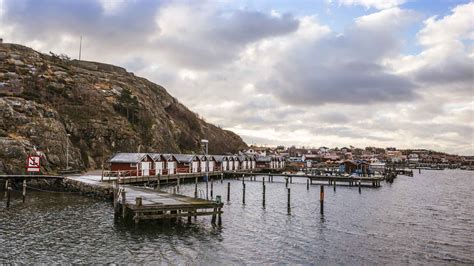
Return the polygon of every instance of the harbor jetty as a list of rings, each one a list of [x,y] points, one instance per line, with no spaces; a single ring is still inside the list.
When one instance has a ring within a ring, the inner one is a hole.
[[[243,205],[245,202],[245,181],[262,181],[262,203],[265,207],[266,188],[264,182],[275,183],[283,183],[288,190],[288,205],[290,201],[290,193],[289,184],[295,183],[306,184],[308,191],[310,186],[315,185],[319,186],[321,191],[320,196],[322,203],[324,199],[324,186],[332,187],[335,192],[337,186],[357,186],[360,194],[362,187],[378,188],[384,180],[390,182],[399,174],[413,176],[412,169],[384,168],[382,172],[369,171],[368,165],[362,162],[354,165],[351,161],[344,162],[349,172],[341,170],[342,163],[338,168],[305,168],[297,172],[285,167],[285,162],[279,157],[262,157],[225,155],[164,154],[150,153],[118,153],[109,160],[109,165],[102,169],[85,175],[73,175],[69,173],[65,175],[16,175],[0,176],[5,182],[5,192],[8,208],[10,201],[11,191],[22,187],[24,200],[28,189],[35,189],[29,185],[32,180],[41,181],[47,184],[53,183],[60,186],[65,191],[77,192],[90,196],[103,198],[112,201],[116,217],[138,223],[142,221],[167,219],[180,221],[184,217],[191,223],[192,217],[203,216],[211,216],[211,223],[221,225],[224,205],[221,196],[213,194],[213,183],[227,179],[235,179],[242,180]],[[195,183],[194,197],[180,195],[180,186],[185,183]],[[198,182],[206,182],[206,195],[198,197]],[[228,183],[226,200],[230,200],[230,183]],[[210,196],[208,189],[210,184]]]

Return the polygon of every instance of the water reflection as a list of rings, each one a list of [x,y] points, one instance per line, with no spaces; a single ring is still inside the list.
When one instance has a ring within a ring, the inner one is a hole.
[[[306,264],[321,261],[328,264],[418,263],[422,264],[454,262],[474,263],[472,252],[474,248],[474,226],[472,189],[474,189],[472,172],[441,171],[425,171],[412,177],[398,177],[393,184],[383,183],[383,187],[376,189],[363,188],[360,195],[357,187],[338,187],[335,193],[327,186],[324,208],[324,215],[320,215],[319,186],[312,186],[307,190],[305,181],[294,179],[291,187],[291,216],[287,211],[287,190],[283,179],[274,178],[274,183],[266,182],[266,205],[262,205],[262,182],[246,181],[246,204],[242,205],[242,181],[231,180],[231,201],[225,202],[222,227],[211,226],[210,217],[199,217],[189,225],[184,218],[181,222],[169,221],[132,223],[115,219],[111,203],[74,194],[28,193],[26,204],[21,203],[21,193],[14,193],[10,210],[4,208],[3,193],[0,198],[0,262],[77,263],[173,263],[254,264],[286,262]],[[214,182],[214,194],[227,198],[227,183]],[[194,184],[185,184],[180,191],[191,197],[194,193]],[[200,184],[199,190],[205,189],[205,184]]]

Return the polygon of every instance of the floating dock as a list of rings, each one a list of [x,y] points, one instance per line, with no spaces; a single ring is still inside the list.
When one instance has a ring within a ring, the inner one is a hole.
[[[223,203],[219,201],[211,201],[198,198],[194,198],[177,194],[172,194],[161,191],[127,185],[120,186],[114,182],[114,207],[116,215],[120,215],[124,218],[131,217],[137,223],[143,220],[172,219],[178,219],[182,217],[187,217],[189,222],[191,222],[191,217],[204,216],[212,215],[211,223],[216,224],[221,225],[222,221],[221,219]]]

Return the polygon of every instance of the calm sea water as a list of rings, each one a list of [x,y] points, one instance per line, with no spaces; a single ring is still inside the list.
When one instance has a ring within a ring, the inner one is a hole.
[[[242,182],[235,180],[214,183],[214,194],[225,197],[227,182],[231,182],[231,201],[224,205],[223,228],[213,228],[209,218],[199,218],[191,224],[170,222],[133,225],[114,220],[111,203],[74,194],[30,192],[26,204],[21,204],[21,195],[16,192],[10,209],[6,210],[2,192],[0,207],[0,262],[87,263],[231,263],[339,263],[343,264],[406,263],[438,264],[443,263],[474,263],[474,172],[450,170],[440,171],[425,171],[412,177],[399,176],[393,184],[382,183],[382,187],[377,189],[363,188],[361,195],[355,187],[338,187],[336,192],[327,186],[324,218],[319,213],[319,186],[312,186],[308,192],[303,182],[290,184],[292,195],[292,210],[289,216],[286,208],[287,194],[284,183],[266,183],[266,208],[262,207],[262,182],[246,182],[246,206],[242,205]],[[183,194],[192,195],[194,191],[193,184],[182,187]],[[200,191],[206,187],[201,183]]]

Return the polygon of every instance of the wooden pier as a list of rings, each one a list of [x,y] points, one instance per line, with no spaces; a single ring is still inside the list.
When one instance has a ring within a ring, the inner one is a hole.
[[[300,178],[307,179],[311,185],[316,182],[328,183],[328,185],[343,185],[354,186],[360,183],[362,186],[379,187],[381,186],[381,182],[385,178],[382,176],[360,177],[349,176],[335,175],[319,175],[297,174],[287,174],[279,173],[281,174],[271,173],[266,173],[252,174],[245,172],[236,172],[231,174],[237,177],[241,177],[245,178],[247,176],[253,177],[257,175],[262,176],[268,178],[269,182],[273,182],[273,176],[283,177],[286,183],[292,183],[293,178]]]
[[[196,178],[202,177],[206,175],[206,173],[184,173],[164,175],[135,176],[123,176],[119,175],[113,176],[102,176],[102,180],[107,182],[116,181],[120,184],[125,184],[144,183],[155,182],[159,184],[167,184],[180,181],[184,181],[188,179],[194,180]],[[221,172],[211,172],[207,174],[210,177],[219,177],[225,173]]]
[[[136,224],[143,220],[174,219],[179,219],[186,216],[189,222],[191,222],[191,217],[204,216],[212,216],[211,223],[220,225],[223,223],[221,218],[223,203],[219,201],[212,201],[175,194],[166,193],[166,192],[128,185],[118,186],[118,183],[114,182],[114,207],[116,215],[121,215],[124,219],[131,217]]]
[[[336,175],[323,175],[301,174],[268,173],[256,173],[248,171],[227,171],[223,172],[214,172],[208,173],[208,178],[236,178],[261,176],[265,176],[273,179],[274,176],[283,177],[289,179],[291,183],[294,178],[304,178],[309,180],[310,184],[314,182],[326,182],[330,185],[347,185],[351,186],[354,185],[360,181],[364,187],[365,186],[380,187],[382,181],[386,177],[382,176],[359,177]],[[201,178],[207,174],[203,173],[181,173],[179,174],[148,176],[122,176],[118,175],[114,176],[104,176],[103,181],[111,182],[112,181],[116,181],[120,184],[130,184],[143,183],[154,184],[158,187],[163,184],[169,184],[173,183],[179,184],[188,180],[194,181],[198,178]]]

